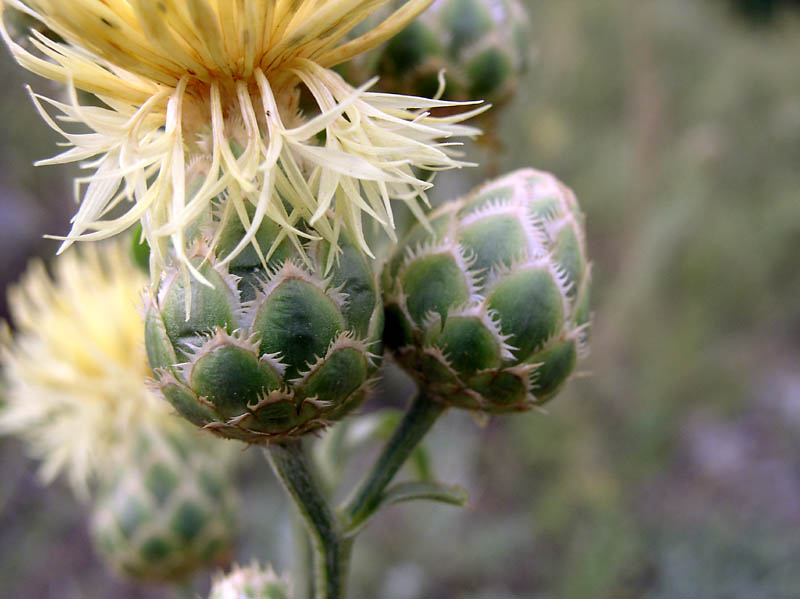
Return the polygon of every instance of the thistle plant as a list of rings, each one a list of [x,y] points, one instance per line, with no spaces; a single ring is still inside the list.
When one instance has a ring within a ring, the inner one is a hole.
[[[428,216],[428,226],[417,225],[397,247],[383,270],[386,321],[384,341],[396,359],[416,380],[420,389],[375,463],[342,507],[338,523],[348,541],[383,507],[400,501],[423,499],[461,505],[467,500],[462,490],[427,479],[390,485],[394,477],[447,407],[454,406],[490,414],[525,410],[551,400],[571,374],[578,356],[585,352],[589,322],[589,267],[586,260],[582,215],[572,192],[550,174],[525,168],[485,184],[460,200],[450,201]]]
[[[200,266],[213,288],[167,273],[147,315],[147,348],[164,396],[189,420],[217,434],[267,446],[270,462],[307,524],[314,552],[317,597],[343,597],[349,555],[353,540],[366,523],[383,508],[399,501],[429,499],[459,505],[465,502],[463,491],[427,479],[389,486],[396,473],[448,405],[489,413],[522,411],[549,401],[564,384],[585,348],[589,322],[589,268],[585,255],[582,215],[572,192],[548,173],[523,168],[482,186],[464,198],[448,202],[409,232],[382,270],[387,323],[384,339],[401,365],[419,382],[420,392],[371,470],[338,511],[332,508],[303,448],[301,438],[352,411],[367,390],[370,360],[383,322],[377,284],[363,255],[353,246],[343,245],[341,260],[325,283],[291,260],[293,249],[286,243],[287,259],[263,269],[256,249],[236,263],[237,275],[218,269],[213,259]],[[318,270],[330,248],[321,241],[304,249]],[[267,227],[259,235],[261,253],[280,239]],[[349,357],[333,358],[346,348]],[[334,287],[342,299],[329,295]]]
[[[64,136],[69,149],[45,163],[78,162],[93,172],[75,183],[82,201],[61,251],[77,240],[101,240],[140,223],[136,254],[149,256],[150,284],[145,296],[144,323],[129,314],[138,291],[111,285],[118,277],[146,285],[126,251],[113,246],[85,254],[92,266],[84,276],[68,254],[57,264],[65,283],[50,284],[42,270],[12,303],[21,333],[5,344],[3,359],[13,391],[0,426],[31,438],[50,476],[67,467],[76,486],[94,491],[94,537],[107,559],[119,570],[144,578],[174,579],[225,554],[232,537],[230,484],[223,479],[227,459],[210,460],[208,444],[222,442],[171,417],[168,406],[203,432],[261,447],[302,520],[300,546],[310,548],[292,584],[299,594],[324,599],[343,598],[354,538],[381,509],[399,502],[423,499],[464,506],[464,490],[437,482],[426,468],[411,482],[391,483],[447,406],[491,414],[522,411],[547,402],[561,389],[587,345],[590,276],[580,211],[572,192],[550,175],[529,169],[512,172],[428,214],[428,192],[434,171],[467,166],[452,138],[480,133],[462,122],[483,112],[469,96],[479,93],[501,102],[509,96],[524,62],[525,17],[513,1],[450,0],[439,2],[421,22],[412,22],[433,0],[386,1],[330,0],[0,0],[35,23],[27,43],[0,29],[17,62],[34,73],[65,84],[65,101],[31,94],[45,122]],[[334,442],[329,455],[306,448],[331,425],[353,414],[372,391],[384,344],[420,388],[371,468],[337,508],[329,500],[341,469]],[[288,585],[254,565],[216,581],[210,597],[287,597]],[[368,91],[376,80],[349,82],[331,69],[389,40],[379,65],[391,90],[432,95],[437,99]],[[395,243],[392,201],[401,201],[420,221],[381,266],[367,241],[369,223],[384,229]],[[49,388],[60,373],[66,378],[66,393]],[[39,365],[63,361],[55,377]],[[442,67],[451,68],[444,89]]]

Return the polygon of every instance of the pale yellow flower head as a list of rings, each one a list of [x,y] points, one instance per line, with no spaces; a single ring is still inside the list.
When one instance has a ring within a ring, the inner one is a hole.
[[[415,18],[433,0],[410,0],[371,31],[346,42],[347,33],[387,0],[5,0],[6,5],[25,11],[66,40],[60,43],[31,30],[35,55],[3,34],[20,65],[44,77],[66,83],[72,94],[68,103],[33,95],[45,120],[66,138],[70,149],[45,163],[80,161],[94,173],[77,182],[82,202],[63,247],[78,239],[100,239],[119,233],[140,220],[151,247],[154,274],[167,262],[170,250],[199,280],[204,278],[188,261],[186,230],[200,219],[207,220],[214,204],[214,219],[239,218],[247,233],[226,258],[231,260],[248,245],[264,217],[272,220],[299,246],[299,237],[325,237],[335,246],[342,227],[347,228],[365,252],[370,253],[362,231],[362,215],[375,220],[393,235],[391,200],[405,201],[420,218],[430,182],[415,175],[414,166],[433,171],[467,165],[447,137],[477,135],[477,129],[458,124],[482,108],[451,117],[432,117],[428,110],[453,104],[436,100],[367,92],[368,84],[356,89],[329,68],[385,41]],[[301,88],[306,88],[319,110],[305,117],[297,110]],[[76,89],[94,94],[104,105],[81,105]],[[111,210],[122,202],[130,204],[123,216]],[[83,123],[90,131],[71,129],[69,123]],[[65,127],[47,112],[60,114]]]
[[[171,415],[168,405],[146,388],[145,381],[150,374],[145,355],[142,320],[139,310],[142,289],[146,286],[146,276],[131,262],[125,244],[107,243],[71,251],[56,261],[52,279],[41,262],[32,263],[19,285],[9,290],[9,304],[16,331],[12,338],[6,326],[0,344],[0,366],[5,392],[0,408],[0,432],[18,435],[27,441],[33,454],[42,460],[41,474],[48,481],[64,470],[76,491],[84,492],[92,478],[114,463],[113,457],[124,448],[126,440],[134,438],[136,426],[169,426],[180,419]]]

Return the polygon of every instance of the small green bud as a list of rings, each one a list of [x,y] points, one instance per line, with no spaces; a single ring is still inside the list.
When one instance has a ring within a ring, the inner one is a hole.
[[[119,467],[110,478],[101,482],[92,514],[92,536],[98,552],[114,571],[133,578],[164,581],[182,579],[200,568],[225,563],[229,557],[235,531],[236,497],[225,467],[209,438],[201,438],[181,426],[167,432],[142,428]]]
[[[256,443],[302,435],[325,426],[355,408],[367,396],[380,352],[383,316],[378,280],[363,254],[342,235],[339,256],[330,256],[327,242],[309,243],[305,249],[308,265],[272,223],[265,221],[251,246],[226,265],[224,258],[243,235],[237,220],[221,230],[218,255],[204,262],[205,253],[198,248],[197,269],[213,286],[205,285],[176,271],[167,273],[149,306],[145,331],[147,354],[162,393],[185,418],[221,436]],[[321,274],[331,265],[327,277]]]
[[[401,364],[428,392],[453,406],[498,413],[521,410],[545,403],[560,390],[586,346],[589,323],[590,268],[586,258],[582,215],[572,192],[549,174],[525,168],[485,184],[462,199],[445,204],[429,216],[430,230],[419,224],[400,243],[384,268],[383,279],[386,292],[386,343]]]
[[[530,25],[525,9],[517,0],[445,0],[435,3],[418,18],[388,42],[377,62],[377,73],[381,78],[379,84],[385,91],[430,97],[438,91],[438,73],[444,68],[446,75],[446,85],[444,99],[460,101],[483,99],[495,105],[503,103],[511,97],[528,62]]]
[[[213,583],[208,599],[290,599],[291,595],[289,583],[275,573],[271,566],[262,569],[254,559],[249,567],[244,567],[235,566],[229,574],[217,577]]]

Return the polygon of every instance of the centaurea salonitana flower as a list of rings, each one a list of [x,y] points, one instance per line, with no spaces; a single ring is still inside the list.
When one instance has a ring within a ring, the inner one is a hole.
[[[65,470],[74,489],[84,496],[91,480],[115,463],[111,458],[133,435],[137,427],[157,423],[159,428],[182,425],[180,420],[170,416],[169,406],[144,384],[150,373],[144,352],[144,334],[139,311],[140,295],[147,285],[147,276],[129,259],[127,243],[107,243],[69,252],[56,262],[52,279],[41,262],[33,262],[20,284],[9,289],[9,306],[16,331],[13,338],[4,323],[0,320],[0,363],[4,385],[4,401],[0,407],[0,432],[18,435],[26,441],[33,454],[42,460],[41,474],[47,482]]]
[[[370,253],[361,227],[364,213],[393,233],[391,199],[405,201],[419,218],[430,182],[414,173],[414,166],[433,171],[466,165],[447,137],[477,135],[478,129],[459,124],[483,108],[448,117],[433,117],[428,110],[454,104],[438,100],[366,92],[371,82],[355,89],[329,68],[388,40],[423,11],[433,0],[410,0],[375,28],[347,42],[345,35],[387,0],[0,0],[36,18],[66,41],[60,43],[31,30],[32,53],[3,34],[19,64],[44,77],[68,84],[71,100],[63,102],[33,94],[42,116],[73,147],[42,164],[81,161],[95,172],[75,183],[84,188],[82,202],[62,248],[79,239],[102,239],[121,232],[140,220],[151,249],[151,271],[156,275],[167,261],[169,247],[189,271],[204,280],[187,258],[187,228],[214,213],[214,219],[240,218],[247,233],[223,261],[229,261],[250,244],[262,220],[271,218],[300,249],[299,237],[323,237],[335,246],[343,226],[365,253]],[[305,118],[298,110],[300,91],[305,86],[320,111]],[[65,131],[44,109],[48,104],[64,122],[84,124],[90,132]],[[77,89],[95,95],[103,105],[81,105]],[[127,200],[132,206],[121,216],[113,209]]]
[[[74,249],[55,262],[52,277],[39,260],[31,265],[19,285],[9,290],[9,305],[16,331],[12,337],[5,322],[0,321],[0,388],[4,392],[0,410],[0,432],[19,436],[41,463],[41,475],[48,482],[63,471],[80,499],[91,499],[92,535],[98,555],[115,571],[138,579],[167,580],[180,579],[203,566],[225,560],[233,540],[237,498],[228,477],[235,450],[208,436],[199,436],[192,426],[170,413],[170,408],[145,382],[150,372],[145,356],[140,293],[147,287],[147,276],[131,259],[127,240],[121,239]]]

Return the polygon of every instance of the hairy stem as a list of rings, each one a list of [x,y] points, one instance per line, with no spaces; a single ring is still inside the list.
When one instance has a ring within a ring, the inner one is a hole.
[[[352,540],[341,538],[340,525],[327,500],[318,485],[300,441],[293,440],[269,445],[266,454],[275,472],[286,490],[295,503],[309,533],[314,553],[315,578],[314,585],[316,599],[345,599],[345,585]]]

